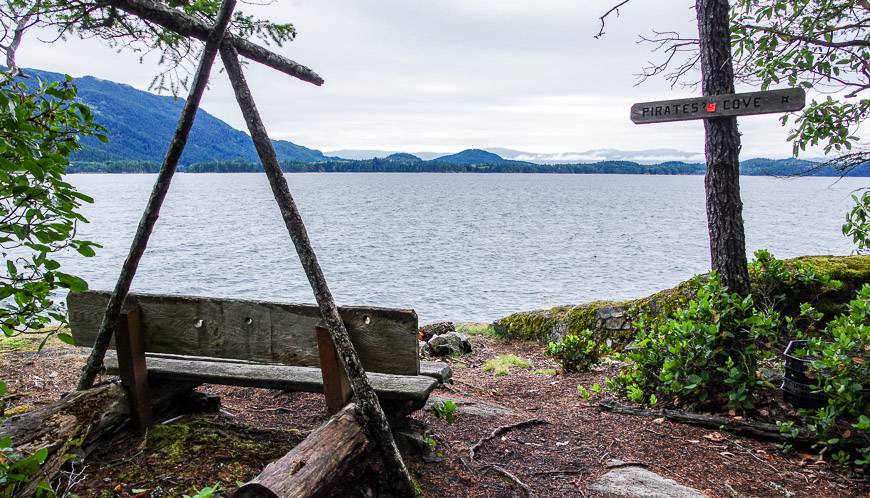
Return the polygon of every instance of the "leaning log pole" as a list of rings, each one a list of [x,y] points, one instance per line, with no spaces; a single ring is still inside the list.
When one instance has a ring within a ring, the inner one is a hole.
[[[369,436],[379,450],[383,459],[388,481],[396,493],[402,496],[415,496],[417,492],[409,473],[398,450],[386,417],[371,386],[339,313],[311,244],[304,224],[279,164],[275,151],[260,116],[244,76],[238,57],[238,52],[232,44],[223,44],[221,48],[221,58],[231,82],[239,105],[263,166],[282,216],[313,291],[322,316],[350,382],[358,412]]]
[[[90,388],[101,368],[106,351],[118,325],[123,305],[138,267],[156,223],[163,203],[195,119],[202,96],[207,86],[213,64],[225,32],[230,22],[236,0],[223,0],[215,25],[204,47],[203,54],[196,72],[192,87],[186,100],[173,138],[159,172],[146,207],[141,218],[127,257],[124,263],[118,280],[106,308],[96,340],[81,374],[77,388],[81,390]]]

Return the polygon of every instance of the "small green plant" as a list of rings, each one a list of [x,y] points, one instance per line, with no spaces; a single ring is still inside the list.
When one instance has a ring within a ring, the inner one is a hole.
[[[491,372],[496,376],[508,375],[512,367],[516,367],[526,369],[532,368],[532,365],[529,361],[512,354],[501,355],[486,361],[483,368],[484,372]]]
[[[15,450],[10,437],[2,437],[0,441],[0,498],[10,498],[18,495],[21,487],[30,481],[38,473],[41,466],[45,461],[48,455],[48,448],[42,448],[29,455],[24,455]],[[35,494],[36,498],[49,498],[56,495],[47,482],[42,481],[37,485]],[[5,396],[7,387],[5,382],[0,381],[0,400]],[[0,425],[5,420],[2,403],[0,403]]]
[[[213,498],[215,494],[221,490],[219,484],[214,486],[208,486],[201,489],[194,489],[194,495],[183,495],[183,498]]]
[[[601,358],[610,352],[610,348],[603,341],[597,340],[591,330],[585,329],[577,335],[569,335],[556,342],[550,342],[545,353],[557,359],[562,367],[567,372],[574,372],[586,370],[593,365],[599,362]]]
[[[578,385],[577,388],[579,394],[584,400],[588,400],[594,395],[600,394],[603,390],[600,384],[596,383],[587,388],[582,385]]]
[[[455,413],[457,408],[455,402],[452,400],[447,400],[443,401],[439,401],[433,405],[433,409],[434,415],[438,418],[444,418],[448,424],[453,424],[455,420]]]

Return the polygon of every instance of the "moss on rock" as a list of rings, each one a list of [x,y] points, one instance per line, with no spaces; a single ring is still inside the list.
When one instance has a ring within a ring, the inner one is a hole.
[[[238,481],[246,481],[255,475],[264,465],[282,456],[304,439],[304,434],[297,430],[256,429],[215,417],[203,416],[194,416],[166,425],[155,425],[149,429],[142,446],[142,452],[128,464],[120,468],[113,480],[123,486],[146,483],[156,483],[157,477],[172,473],[174,482],[162,488],[158,496],[180,496],[194,489],[217,484],[223,489],[233,489]]]
[[[597,338],[608,341],[617,348],[628,343],[635,334],[631,324],[642,312],[666,317],[689,302],[697,289],[698,281],[694,279],[683,282],[674,288],[665,290],[641,299],[621,301],[598,301],[582,305],[554,307],[550,309],[516,313],[495,321],[491,326],[499,337],[543,342],[556,341],[567,335],[575,335],[585,329],[591,329]],[[813,296],[804,295],[803,290],[796,290],[794,296],[786,296],[796,303],[812,299],[819,310],[825,312],[836,310],[843,303],[847,302],[864,283],[870,283],[870,256],[805,256],[784,261],[786,265],[792,267],[803,264],[811,264],[817,275],[843,281],[843,287],[838,290],[826,290]]]

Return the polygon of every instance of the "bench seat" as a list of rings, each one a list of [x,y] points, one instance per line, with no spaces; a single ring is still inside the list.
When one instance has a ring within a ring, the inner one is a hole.
[[[323,392],[323,382],[320,367],[305,367],[249,362],[240,362],[224,359],[146,354],[149,380],[159,379],[251,387],[303,392],[319,393]],[[376,373],[368,372],[367,377],[379,398],[385,401],[410,401],[415,410],[423,406],[430,394],[440,383],[435,377],[424,375],[413,376]],[[108,373],[113,375],[118,373],[118,360],[113,351],[108,351],[104,363]]]

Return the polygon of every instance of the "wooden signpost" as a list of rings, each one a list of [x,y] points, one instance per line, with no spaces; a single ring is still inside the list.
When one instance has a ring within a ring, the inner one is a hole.
[[[704,97],[633,104],[629,117],[635,124],[642,124],[703,119],[705,126],[705,152],[707,167],[705,177],[706,207],[710,240],[711,268],[721,276],[723,284],[733,292],[743,295],[750,293],[739,183],[739,162],[740,140],[736,120],[736,116],[789,112],[804,109],[806,98],[804,89],[795,88],[735,94],[728,39],[715,26],[728,26],[728,3],[724,0],[697,0]],[[717,21],[712,23],[704,21],[709,17]]]
[[[805,105],[805,91],[801,88],[788,88],[788,89],[732,94],[715,95],[711,96],[653,102],[637,103],[632,106],[630,117],[635,124],[642,124],[714,118],[720,117],[779,113],[801,110]]]

